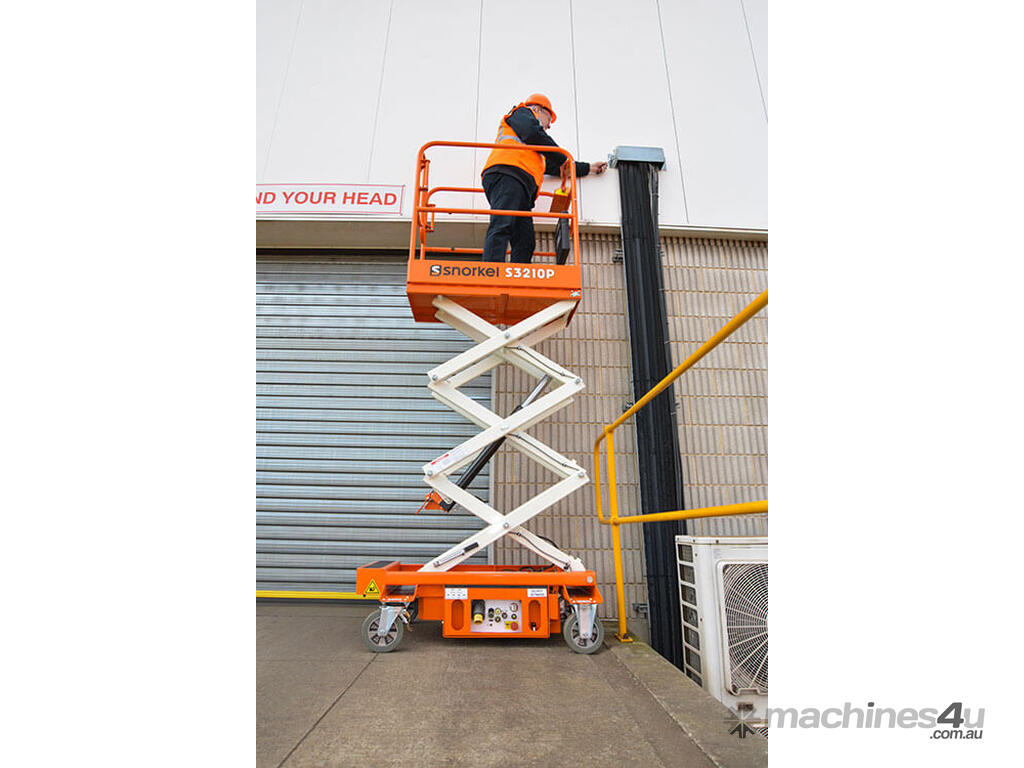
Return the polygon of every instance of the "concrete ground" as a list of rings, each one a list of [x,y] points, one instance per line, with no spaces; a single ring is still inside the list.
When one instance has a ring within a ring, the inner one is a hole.
[[[604,648],[591,656],[572,653],[560,636],[545,640],[443,639],[439,622],[415,622],[393,653],[369,653],[360,636],[362,622],[374,604],[326,603],[264,602],[257,603],[257,765],[261,768],[284,766],[441,766],[504,767],[581,765],[590,768],[617,767],[753,768],[767,765],[767,740],[756,735],[741,739],[729,734],[728,710],[645,644],[618,644],[609,625]]]

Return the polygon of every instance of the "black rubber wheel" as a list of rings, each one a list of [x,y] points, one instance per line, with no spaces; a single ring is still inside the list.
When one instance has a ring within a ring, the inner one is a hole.
[[[396,617],[395,621],[388,633],[382,637],[378,637],[377,630],[380,624],[382,610],[378,609],[366,617],[362,625],[362,635],[364,643],[369,650],[376,653],[383,653],[393,651],[401,641],[404,631],[404,624],[400,617]]]
[[[564,622],[563,631],[563,637],[565,641],[574,652],[584,654],[592,654],[598,651],[602,646],[604,637],[604,629],[599,619],[595,617],[592,635],[588,640],[583,640],[580,636],[578,626],[578,617],[574,611]]]
[[[415,621],[418,617],[418,600],[414,600],[408,605],[407,610],[409,615],[408,618],[410,624]]]

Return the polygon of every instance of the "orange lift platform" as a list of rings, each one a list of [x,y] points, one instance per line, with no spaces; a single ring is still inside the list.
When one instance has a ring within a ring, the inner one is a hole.
[[[593,573],[580,560],[524,527],[529,520],[589,482],[583,467],[526,433],[529,428],[568,405],[584,385],[580,378],[532,348],[569,325],[581,298],[582,284],[579,250],[577,186],[573,159],[566,149],[524,145],[516,149],[564,154],[561,188],[553,192],[541,191],[538,200],[551,198],[549,210],[528,212],[439,206],[434,196],[443,193],[483,193],[483,188],[430,186],[428,150],[435,146],[490,150],[498,144],[435,141],[425,144],[418,152],[406,292],[416,321],[446,323],[478,343],[426,373],[431,395],[477,425],[481,431],[423,466],[424,482],[432,488],[419,511],[448,512],[457,504],[484,521],[485,527],[428,562],[416,564],[382,560],[357,568],[357,593],[378,598],[381,606],[363,621],[363,640],[372,652],[392,652],[403,638],[404,626],[415,619],[441,621],[445,637],[497,637],[546,638],[560,631],[572,651],[591,654],[600,648],[604,632],[596,613],[602,599]],[[531,265],[481,261],[482,248],[427,247],[427,235],[435,231],[436,214],[529,216],[556,220],[555,252],[536,252]],[[466,490],[473,478],[505,442],[560,478],[551,486],[504,515]],[[505,362],[538,379],[538,384],[521,405],[506,416],[499,415],[458,391],[460,387]],[[518,566],[480,565],[463,562],[506,535],[549,562],[545,565]]]

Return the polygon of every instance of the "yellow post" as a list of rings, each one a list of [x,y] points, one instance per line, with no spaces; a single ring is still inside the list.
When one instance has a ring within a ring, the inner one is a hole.
[[[606,450],[607,454],[609,497],[609,518],[612,529],[614,570],[616,582],[616,593],[619,621],[619,631],[616,636],[622,642],[631,642],[631,638],[627,639],[627,635],[621,547],[621,539],[618,524],[617,490],[614,457],[614,441],[613,434],[609,431],[606,438],[607,445]]]
[[[628,634],[627,628],[622,561],[620,531],[618,521],[614,520],[612,524],[612,534],[614,565],[616,584],[618,619],[618,632],[615,637],[621,642],[630,642],[634,641]]]
[[[607,432],[606,447],[606,461],[608,468],[609,508],[609,518],[613,526],[618,518],[617,493],[617,486],[614,456],[614,438],[612,432]]]

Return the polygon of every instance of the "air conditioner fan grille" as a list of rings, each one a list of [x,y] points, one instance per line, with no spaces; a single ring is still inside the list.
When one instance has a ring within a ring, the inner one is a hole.
[[[768,693],[768,635],[767,631],[768,587],[767,563],[733,563],[723,566],[724,608],[730,675],[730,688],[734,694],[743,689],[755,689],[762,693]]]

